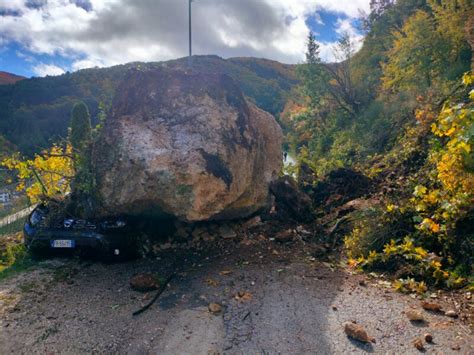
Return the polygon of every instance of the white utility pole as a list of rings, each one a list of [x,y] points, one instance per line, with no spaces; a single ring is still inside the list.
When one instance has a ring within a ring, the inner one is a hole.
[[[189,48],[188,67],[191,68],[192,66],[192,4],[193,0],[188,0],[189,2]]]

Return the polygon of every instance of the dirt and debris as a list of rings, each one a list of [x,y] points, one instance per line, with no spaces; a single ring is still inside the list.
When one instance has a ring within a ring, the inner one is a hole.
[[[272,182],[270,186],[270,190],[275,197],[275,210],[279,219],[283,221],[294,220],[300,222],[310,222],[314,220],[314,213],[311,198],[305,193],[299,190],[297,183],[291,176],[285,175]]]
[[[467,293],[462,293],[452,302],[450,294],[436,293],[436,303],[443,309],[458,309],[459,320],[449,319],[441,312],[424,312],[417,299],[394,292],[389,281],[375,276],[355,276],[330,243],[322,242],[324,236],[312,225],[291,220],[284,223],[270,216],[260,215],[246,220],[192,224],[174,221],[161,225],[151,225],[141,237],[143,259],[117,264],[110,264],[72,259],[54,259],[56,264],[0,281],[0,353],[19,352],[130,353],[342,353],[350,351],[384,353],[411,353],[415,349],[409,340],[423,335],[416,332],[421,326],[437,340],[431,344],[426,340],[428,350],[450,353],[454,344],[467,351],[472,348],[472,336],[467,327]],[[411,310],[427,321],[418,324],[409,322],[410,313],[403,310]],[[160,229],[167,232],[155,238],[150,237],[152,231]],[[347,328],[340,325],[348,320],[355,320]],[[163,282],[158,276],[171,275]],[[137,294],[136,289],[143,289],[146,294]]]
[[[399,294],[374,279],[361,288],[360,280],[338,262],[313,257],[316,245],[297,237],[293,243],[276,243],[272,240],[274,233],[270,227],[258,226],[249,230],[237,230],[235,239],[217,239],[211,242],[199,241],[193,247],[168,249],[157,253],[152,257],[119,264],[108,264],[72,259],[55,259],[31,271],[0,282],[0,353],[233,353],[344,353],[348,352],[405,353],[416,351],[409,340],[424,334],[403,315],[403,310],[419,306],[419,302],[408,295]],[[465,353],[473,352],[473,339],[464,319],[452,320],[438,312],[425,312],[427,323],[420,325],[437,340],[426,349],[437,353],[451,353],[456,345]],[[130,278],[140,274],[163,275],[175,274],[174,278],[156,293],[139,294],[129,287]],[[341,324],[353,319],[368,333],[365,339],[376,338],[376,343],[365,343],[348,338]],[[437,293],[437,302],[445,309],[452,309],[451,293]],[[136,318],[132,313],[157,296],[156,303]],[[59,271],[62,275],[66,270],[74,270],[72,284],[55,276]],[[218,315],[212,312],[211,302],[223,308]],[[242,244],[246,237],[252,245]],[[465,292],[458,295],[465,300]]]
[[[335,207],[341,206],[350,201],[366,195],[370,192],[373,185],[370,178],[359,172],[351,169],[341,168],[332,171],[314,187],[310,195],[317,206],[321,207],[327,211]]]

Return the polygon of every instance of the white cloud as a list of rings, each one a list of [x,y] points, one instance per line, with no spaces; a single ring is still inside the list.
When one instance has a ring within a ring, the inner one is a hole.
[[[133,61],[160,61],[187,55],[187,0],[27,0],[0,0],[0,9],[15,10],[20,16],[0,16],[0,43],[15,41],[32,53],[65,56],[72,61],[71,69],[75,70],[92,66],[108,66]],[[359,43],[362,37],[352,28],[350,20],[358,16],[358,9],[369,10],[369,0],[200,0],[193,3],[194,54],[217,54],[224,57],[239,56],[252,56],[265,57],[289,63],[301,62],[304,58],[306,36],[309,30],[306,22],[307,16],[314,16],[320,10],[337,12],[349,18],[338,22],[336,31],[347,31]],[[331,59],[332,43],[321,43],[321,52],[324,59]]]
[[[65,72],[63,69],[55,65],[49,64],[39,63],[41,64],[36,65],[32,68],[35,74],[36,74],[41,77],[48,76],[54,76],[64,74]]]

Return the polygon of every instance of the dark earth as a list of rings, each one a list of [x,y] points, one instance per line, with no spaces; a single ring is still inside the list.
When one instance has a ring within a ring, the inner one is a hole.
[[[423,343],[426,352],[440,354],[474,353],[473,337],[463,313],[456,319],[422,310],[419,298],[396,293],[387,281],[377,276],[354,274],[336,257],[320,256],[320,247],[297,238],[291,243],[280,243],[261,234],[253,237],[235,238],[201,245],[200,250],[174,249],[162,251],[161,256],[124,263],[110,264],[74,259],[53,259],[42,262],[35,269],[0,282],[0,353],[39,353],[54,354],[58,353],[207,354],[303,354],[377,353],[390,354],[420,352],[412,345],[415,339],[429,332],[433,338],[432,344]],[[148,310],[137,316],[131,315],[152,299],[156,291],[141,293],[132,290],[129,284],[131,278],[140,273],[151,273],[163,279],[174,275],[164,292]],[[366,344],[348,338],[344,332],[344,322],[356,322],[365,328],[376,343]],[[442,305],[444,309],[456,309],[461,296],[437,293],[431,300]],[[419,324],[411,323],[404,313],[409,306],[422,311],[426,322]],[[222,312],[211,313],[208,306],[214,302],[222,306]]]

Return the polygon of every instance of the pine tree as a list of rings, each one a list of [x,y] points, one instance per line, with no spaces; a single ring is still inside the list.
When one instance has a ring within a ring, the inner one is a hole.
[[[70,141],[74,149],[80,152],[84,149],[91,140],[91,132],[92,132],[90,115],[86,104],[82,102],[77,102],[74,106],[72,110],[71,119],[71,126]]]
[[[306,63],[309,64],[316,64],[320,63],[319,50],[320,46],[319,45],[316,41],[314,33],[310,31],[307,38],[307,42]]]
[[[308,35],[306,44],[307,48],[306,55],[306,60],[305,64],[300,66],[298,70],[298,74],[302,81],[302,94],[310,99],[311,106],[314,108],[320,105],[323,99],[325,93],[324,86],[327,81],[327,76],[319,54],[319,49],[320,47],[316,40],[314,33],[311,30]]]

